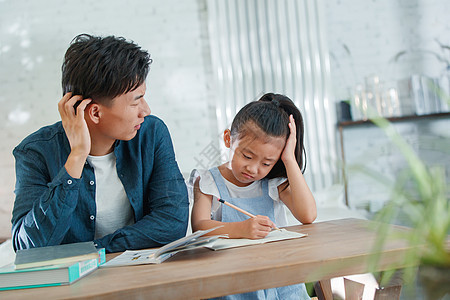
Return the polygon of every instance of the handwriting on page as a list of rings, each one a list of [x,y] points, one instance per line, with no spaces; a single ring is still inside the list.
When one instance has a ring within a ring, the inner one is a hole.
[[[214,250],[221,250],[231,248],[246,246],[278,241],[290,239],[301,238],[307,236],[306,234],[295,232],[289,231],[285,229],[280,229],[278,230],[274,230],[269,233],[265,238],[253,240],[254,239],[219,239],[205,246],[207,248]]]

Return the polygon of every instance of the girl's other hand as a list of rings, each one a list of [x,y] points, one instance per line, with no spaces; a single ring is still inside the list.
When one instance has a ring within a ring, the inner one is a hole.
[[[242,224],[242,230],[243,238],[254,239],[260,239],[266,237],[274,227],[276,227],[274,223],[266,216],[257,215],[253,218],[251,218],[241,222]]]
[[[297,142],[296,137],[296,128],[295,121],[292,114],[289,117],[289,122],[288,127],[289,125],[290,133],[288,139],[287,139],[285,147],[281,155],[281,160],[285,163],[292,159],[295,161],[295,150]]]

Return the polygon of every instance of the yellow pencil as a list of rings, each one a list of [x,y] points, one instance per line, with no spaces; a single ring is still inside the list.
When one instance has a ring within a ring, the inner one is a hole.
[[[222,199],[218,198],[217,200],[222,203],[242,213],[252,218],[256,217],[256,216],[236,206]],[[280,229],[275,226],[274,229],[278,230]]]

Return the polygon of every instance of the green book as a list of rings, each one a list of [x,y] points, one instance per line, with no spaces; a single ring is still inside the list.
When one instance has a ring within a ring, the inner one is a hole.
[[[42,267],[18,270],[15,269],[13,263],[0,269],[0,290],[4,290],[30,288],[71,284],[77,280],[87,275],[98,268],[98,262],[96,258],[83,261],[81,261],[70,264],[57,265]]]
[[[23,269],[16,269],[14,264],[11,264],[4,267],[0,268],[0,290],[7,290],[39,287],[63,285],[67,285],[72,283],[96,270],[101,265],[106,262],[105,248],[97,249],[97,257],[81,261],[33,268]]]
[[[96,258],[98,257],[98,250],[95,246],[93,241],[88,242],[83,242],[42,247],[19,250],[16,252],[15,265],[16,270],[24,269],[47,266],[51,265],[64,264]]]

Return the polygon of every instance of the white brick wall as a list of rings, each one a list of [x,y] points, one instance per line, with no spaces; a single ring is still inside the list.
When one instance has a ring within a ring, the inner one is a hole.
[[[418,53],[417,50],[427,50],[442,55],[443,53],[435,39],[446,45],[450,45],[448,14],[450,10],[450,2],[443,0],[420,0],[416,1],[400,0],[327,0],[325,17],[328,30],[328,43],[330,50],[330,57],[332,80],[335,91],[336,100],[348,99],[348,89],[358,83],[363,83],[365,77],[376,73],[387,85],[398,79],[405,78],[415,73],[420,73],[431,76],[437,76],[447,67],[435,58],[432,54]],[[410,51],[395,63],[393,59],[400,51]],[[350,56],[345,49],[344,44],[349,48]],[[450,50],[446,57],[450,61]]]
[[[388,190],[385,185],[380,183],[379,179],[386,180],[392,183],[399,177],[400,172],[407,167],[406,161],[398,149],[386,136],[382,130],[373,125],[362,125],[343,128],[344,142],[344,147],[346,163],[350,170],[347,174],[348,182],[348,199],[350,207],[375,211],[389,198]],[[450,170],[449,150],[450,146],[450,118],[439,118],[437,119],[424,119],[394,123],[394,126],[401,136],[427,165],[432,166],[438,165],[443,167],[448,177]],[[367,168],[374,177],[370,177],[361,172],[361,168]]]

